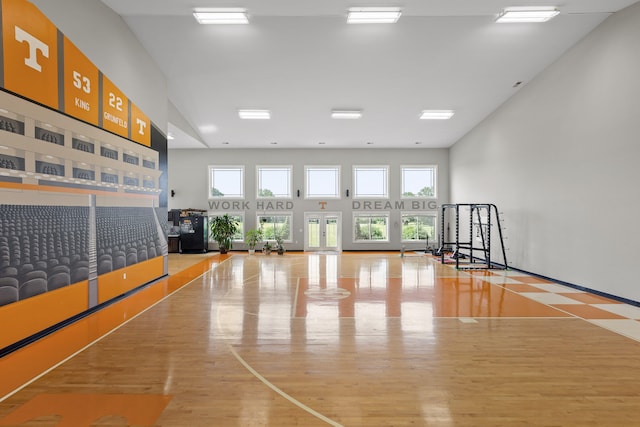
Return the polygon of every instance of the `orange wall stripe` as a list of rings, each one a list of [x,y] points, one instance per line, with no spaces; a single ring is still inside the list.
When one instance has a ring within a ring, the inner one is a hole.
[[[151,199],[158,198],[158,195],[135,194],[129,193],[121,193],[105,191],[85,189],[71,188],[52,186],[6,182],[0,182],[0,188],[34,191],[41,191],[62,193],[85,194],[91,194],[114,197],[131,198],[138,198]]]
[[[6,347],[82,312],[88,310],[88,282],[84,281],[0,307],[0,325],[2,325],[2,331],[0,335],[0,348]]]
[[[4,87],[9,90],[58,110],[58,58],[57,29],[39,9],[29,2],[22,0],[2,0],[2,21],[4,69]]]

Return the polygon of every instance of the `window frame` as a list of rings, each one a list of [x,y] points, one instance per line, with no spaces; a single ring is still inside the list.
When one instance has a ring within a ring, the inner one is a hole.
[[[246,192],[245,191],[245,169],[244,165],[208,165],[208,199],[212,200],[219,199],[239,199],[244,200]],[[220,196],[216,196],[212,195],[212,191],[214,188],[215,183],[213,177],[213,170],[240,170],[240,188],[242,194],[238,195]]]
[[[370,212],[354,211],[352,217],[353,220],[352,225],[352,237],[353,243],[362,243],[366,244],[375,243],[390,243],[390,227],[391,215],[389,211],[374,211]],[[361,239],[357,239],[356,232],[357,219],[360,217],[367,217],[371,218],[378,217],[384,217],[386,220],[386,239],[382,239],[374,240],[369,239],[365,240]]]
[[[437,195],[438,169],[437,165],[400,165],[400,193],[401,199],[437,199]],[[410,196],[405,195],[405,176],[404,172],[408,169],[428,169],[432,170],[433,186],[433,196],[422,196],[418,195]]]
[[[389,181],[390,169],[389,165],[352,165],[353,182],[352,197],[354,199],[390,199],[389,190]],[[384,180],[384,186],[385,186],[383,195],[359,195],[357,190],[358,186],[357,183],[358,181],[357,176],[357,172],[361,169],[363,170],[368,169],[372,170],[375,169],[382,169],[385,171]]]
[[[263,228],[263,222],[259,221],[261,217],[271,217],[282,216],[289,217],[289,234],[288,239],[283,239],[283,243],[293,243],[293,233],[294,229],[293,227],[294,215],[292,211],[267,211],[260,213],[256,213],[256,223],[258,228],[261,229]],[[264,237],[263,238],[264,241],[271,240]],[[274,237],[275,235],[275,228],[274,230]],[[273,240],[275,243],[275,238]],[[264,236],[264,229],[263,234]]]
[[[401,211],[400,216],[400,238],[401,242],[414,243],[426,241],[426,239],[404,239],[403,235],[404,219],[405,216],[426,216],[434,218],[433,225],[433,236],[428,237],[430,242],[436,242],[438,239],[438,215],[437,211]]]
[[[244,237],[246,229],[246,211],[237,211],[233,212],[223,211],[208,211],[207,214],[208,220],[208,224],[212,223],[211,222],[211,217],[222,216],[227,214],[231,217],[240,217],[243,219],[240,223],[240,238],[237,238],[237,233],[232,239],[233,243],[240,242],[244,242]],[[210,230],[208,230],[208,240],[211,244],[216,242],[212,237]]]
[[[281,200],[293,200],[293,165],[256,165],[256,199],[274,200],[278,199]],[[288,195],[284,196],[272,196],[274,197],[260,195],[261,175],[260,173],[262,169],[284,169],[288,170]]]
[[[305,165],[304,181],[304,185],[305,191],[304,198],[312,200],[319,199],[330,199],[337,200],[341,199],[341,169],[342,169],[340,165]],[[310,195],[309,187],[310,183],[309,171],[314,170],[331,170],[335,171],[336,175],[336,184],[335,189],[336,191],[334,195]]]

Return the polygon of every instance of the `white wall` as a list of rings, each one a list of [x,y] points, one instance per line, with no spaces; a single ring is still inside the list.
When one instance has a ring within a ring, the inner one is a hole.
[[[510,264],[515,267],[624,298],[640,301],[636,269],[640,255],[640,202],[638,187],[640,180],[640,52],[640,2],[610,17],[477,127],[453,146],[450,152],[451,198],[452,203],[483,202],[496,203],[504,213],[507,230]]]
[[[208,192],[208,165],[245,165],[245,193],[250,209],[244,214],[248,229],[256,227],[255,220],[256,214],[264,211],[256,211],[256,186],[255,171],[256,165],[292,165],[294,194],[297,189],[301,189],[301,197],[292,198],[293,208],[287,212],[293,212],[293,240],[298,243],[286,244],[289,250],[302,250],[304,246],[304,234],[301,230],[303,226],[304,212],[316,212],[321,210],[317,200],[304,200],[304,165],[341,165],[341,185],[343,197],[346,189],[352,190],[352,165],[390,165],[390,201],[394,205],[394,209],[381,209],[390,213],[390,243],[353,243],[352,226],[353,197],[344,197],[340,200],[329,200],[324,211],[342,212],[342,249],[347,250],[398,250],[402,246],[399,227],[401,210],[395,209],[395,202],[401,200],[400,165],[438,165],[437,204],[446,203],[449,192],[448,175],[448,149],[416,149],[394,150],[377,149],[365,150],[297,149],[233,150],[195,149],[197,150],[169,150],[169,191],[174,190],[176,194],[173,198],[169,198],[169,209],[209,209]],[[425,243],[405,245],[409,249],[424,249]]]
[[[121,17],[99,0],[31,0],[54,24],[66,36],[133,102],[148,116],[154,124],[166,134],[168,118],[168,97],[165,77]]]

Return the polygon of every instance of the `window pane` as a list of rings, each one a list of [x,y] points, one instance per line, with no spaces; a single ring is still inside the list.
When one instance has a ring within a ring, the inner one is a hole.
[[[238,223],[238,229],[232,238],[233,241],[244,241],[244,213],[229,213],[229,216]],[[211,222],[212,218],[223,215],[227,212],[209,212],[208,217],[209,215],[209,223]],[[214,242],[213,237],[209,231],[209,241]]]
[[[257,196],[263,198],[291,198],[291,167],[258,167],[258,192]]]
[[[427,237],[431,242],[435,241],[435,235],[436,215],[432,214],[416,213],[402,213],[402,241],[426,241]]]
[[[291,241],[291,222],[292,215],[287,214],[285,215],[258,215],[258,222],[263,231],[263,240],[275,240],[277,235],[285,241]]]
[[[365,198],[384,198],[388,197],[388,191],[387,176],[388,168],[384,166],[380,167],[354,167],[354,197]]]
[[[388,215],[354,215],[354,240],[362,242],[365,241],[388,241]]]
[[[306,167],[306,197],[313,198],[313,197],[334,198],[340,198],[339,180],[340,176],[340,171],[339,167]]]
[[[415,167],[402,167],[402,197],[435,197],[435,167],[429,166],[417,166]]]
[[[243,178],[244,172],[243,167],[230,167],[212,166],[210,169],[210,188],[209,197],[230,198],[244,198],[244,191]]]

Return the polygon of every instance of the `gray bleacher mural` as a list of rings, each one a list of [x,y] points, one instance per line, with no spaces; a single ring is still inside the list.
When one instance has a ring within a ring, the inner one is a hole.
[[[97,255],[92,260],[89,249],[89,207],[84,206],[0,205],[0,306],[21,300],[88,279],[91,264],[97,266],[98,275],[103,274],[163,255],[166,250],[163,237],[159,233],[158,220],[153,208],[131,207],[96,207]]]

